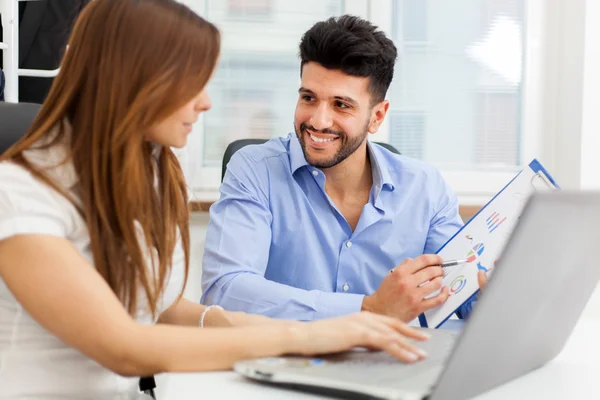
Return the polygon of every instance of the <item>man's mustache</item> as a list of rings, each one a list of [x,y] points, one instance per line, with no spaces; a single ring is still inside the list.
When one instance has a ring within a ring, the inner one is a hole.
[[[327,128],[322,130],[318,130],[307,124],[303,123],[299,126],[301,131],[309,130],[316,133],[331,134],[339,136],[343,136],[345,132],[341,131],[337,131],[330,129]]]

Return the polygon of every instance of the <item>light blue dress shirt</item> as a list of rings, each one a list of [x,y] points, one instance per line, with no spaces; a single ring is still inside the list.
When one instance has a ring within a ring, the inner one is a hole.
[[[204,304],[219,304],[227,309],[266,315],[272,317],[307,321],[359,312],[364,296],[374,293],[389,270],[407,258],[435,252],[462,226],[455,195],[435,168],[423,162],[394,154],[376,144],[368,143],[373,176],[373,184],[369,202],[364,207],[354,232],[325,191],[325,174],[307,163],[295,133],[285,138],[276,138],[262,145],[247,146],[235,153],[229,162],[221,189],[220,199],[211,207],[203,261],[202,287]]]

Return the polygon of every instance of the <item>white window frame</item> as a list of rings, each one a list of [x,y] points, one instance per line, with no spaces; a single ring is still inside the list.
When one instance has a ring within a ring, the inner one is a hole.
[[[528,0],[525,12],[524,37],[524,67],[522,85],[521,122],[520,164],[525,165],[535,157],[544,164],[564,188],[580,187],[581,161],[576,161],[574,166],[565,165],[566,160],[573,160],[581,155],[582,138],[581,133],[582,116],[581,107],[583,90],[582,83],[572,77],[583,73],[583,54],[585,27],[585,0]],[[458,195],[462,205],[483,205],[514,176],[518,168],[513,171],[440,170],[443,176]],[[391,36],[392,30],[390,14],[393,0],[345,0],[345,12],[367,18]],[[193,173],[199,175],[203,186],[193,188],[196,200],[216,200],[221,174],[221,167],[203,167]],[[388,118],[377,133],[371,136],[372,140],[388,142],[390,128]],[[205,13],[206,7],[198,7],[199,1],[195,1],[195,9],[201,13]],[[202,152],[193,156],[203,157]]]
[[[25,76],[47,78],[52,78],[58,75],[59,69],[49,70],[22,69],[18,68],[19,62],[18,55],[19,57],[19,2],[34,1],[47,1],[45,0],[0,0],[0,15],[3,37],[3,42],[0,42],[0,54],[3,60],[3,71],[5,75],[5,102],[18,103],[18,81],[20,76]]]

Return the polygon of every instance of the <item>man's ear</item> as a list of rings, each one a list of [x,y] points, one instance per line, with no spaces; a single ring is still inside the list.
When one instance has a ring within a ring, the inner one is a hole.
[[[372,110],[369,124],[368,129],[369,133],[373,134],[377,132],[381,125],[389,109],[389,100],[383,100],[375,105]]]

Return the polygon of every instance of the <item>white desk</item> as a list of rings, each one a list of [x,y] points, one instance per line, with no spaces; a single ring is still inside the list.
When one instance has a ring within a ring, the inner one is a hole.
[[[558,357],[540,369],[477,397],[478,400],[529,399],[559,400],[570,399],[600,399],[598,384],[600,380],[600,320],[581,319],[565,348]],[[232,372],[214,373],[168,374],[157,377],[157,400],[220,399],[269,400],[292,399],[290,400],[324,399],[324,397],[257,384],[238,376]]]

